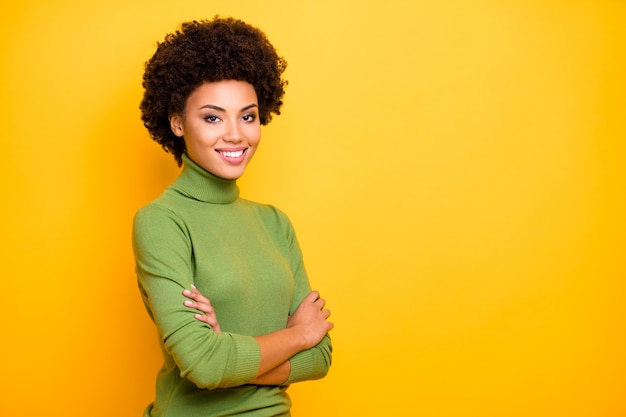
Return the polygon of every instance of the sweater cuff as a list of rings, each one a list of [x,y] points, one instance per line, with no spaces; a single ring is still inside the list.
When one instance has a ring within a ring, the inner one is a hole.
[[[230,335],[235,343],[237,352],[236,355],[237,359],[234,363],[234,368],[232,374],[233,381],[231,381],[232,386],[247,384],[256,378],[260,364],[261,354],[259,345],[253,337],[230,333]]]
[[[321,371],[323,373],[317,376],[315,370],[320,370],[319,364],[316,364],[315,356],[312,350],[310,349],[298,353],[291,358],[290,359],[290,366],[291,368],[289,378],[284,384],[285,385],[306,380],[310,380],[322,378],[326,372]]]

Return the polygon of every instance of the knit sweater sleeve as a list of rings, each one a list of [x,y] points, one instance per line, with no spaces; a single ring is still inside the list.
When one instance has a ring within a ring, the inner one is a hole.
[[[205,324],[194,318],[194,311],[183,305],[185,298],[182,294],[183,289],[189,289],[194,280],[191,260],[193,255],[189,234],[183,221],[174,212],[154,204],[143,208],[135,216],[133,228],[133,247],[135,255],[138,282],[143,300],[150,316],[155,323],[164,349],[171,357],[180,371],[180,376],[194,382],[198,387],[211,389],[232,387],[250,383],[256,376],[260,361],[260,352],[258,344],[253,337],[229,333],[215,333]]]
[[[332,345],[328,333],[317,345],[310,349],[301,352],[290,358],[291,370],[290,375],[285,384],[289,384],[302,381],[320,379],[327,375],[332,362]],[[284,213],[276,211],[281,219],[282,227],[288,242],[290,258],[290,265],[294,275],[295,283],[295,291],[290,313],[293,314],[301,302],[310,292],[311,288],[308,276],[303,261],[302,253],[292,224]]]

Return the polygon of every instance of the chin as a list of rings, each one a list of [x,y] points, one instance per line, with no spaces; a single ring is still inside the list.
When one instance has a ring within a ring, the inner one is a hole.
[[[217,176],[227,180],[236,180],[243,176],[244,172],[245,171],[240,171],[242,172],[223,172],[219,174],[216,174]]]

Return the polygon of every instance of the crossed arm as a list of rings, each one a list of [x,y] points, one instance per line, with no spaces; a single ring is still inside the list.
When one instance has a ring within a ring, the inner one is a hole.
[[[299,352],[313,347],[318,344],[327,333],[334,327],[333,323],[328,321],[331,312],[325,308],[325,300],[321,298],[317,291],[313,291],[306,296],[292,315],[288,317],[286,328],[263,335],[254,337],[259,345],[261,355],[261,359],[256,379],[252,382],[261,385],[278,385],[283,383],[288,379],[291,369],[289,359]],[[183,291],[183,295],[188,298],[184,303],[187,307],[200,311],[195,314],[195,318],[211,326],[214,332],[220,334],[221,330],[216,313],[209,300],[194,287],[192,289]]]

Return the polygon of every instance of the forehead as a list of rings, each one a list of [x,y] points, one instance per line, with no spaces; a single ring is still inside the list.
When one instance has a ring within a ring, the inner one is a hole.
[[[202,106],[207,104],[216,105],[225,109],[230,107],[239,108],[251,104],[258,104],[257,96],[253,86],[249,83],[245,81],[229,80],[223,80],[214,82],[205,82],[193,91],[187,99],[187,105],[195,106],[198,105]]]

